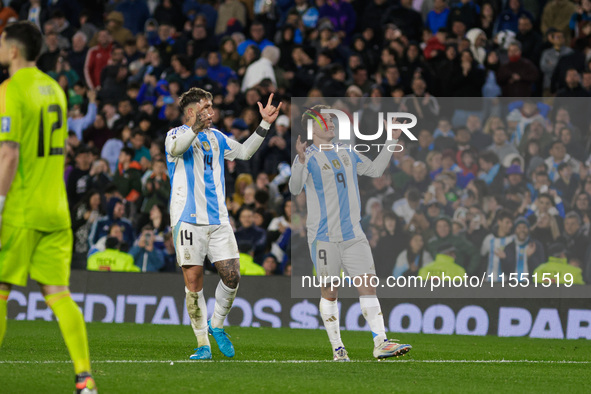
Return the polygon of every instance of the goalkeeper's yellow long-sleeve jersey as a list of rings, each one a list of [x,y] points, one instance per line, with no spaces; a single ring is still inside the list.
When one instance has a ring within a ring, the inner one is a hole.
[[[3,222],[12,226],[50,232],[67,228],[71,225],[64,179],[65,153],[65,143],[67,136],[67,100],[64,92],[55,80],[35,67],[19,69],[13,76],[0,85],[0,142],[11,141],[19,144],[19,162],[17,172],[7,195],[3,215]]]

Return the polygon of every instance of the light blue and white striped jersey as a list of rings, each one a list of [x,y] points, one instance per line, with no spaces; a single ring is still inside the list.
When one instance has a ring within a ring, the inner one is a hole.
[[[493,234],[489,234],[484,239],[481,248],[481,255],[487,259],[487,268],[486,272],[487,280],[490,280],[489,275],[493,275],[493,282],[500,282],[501,280],[500,276],[503,273],[500,259],[495,252],[499,249],[504,249],[507,245],[515,240],[515,236],[514,234],[504,237],[498,237]]]
[[[314,144],[305,149],[306,157],[304,165],[300,163],[297,156],[293,166],[304,166],[302,183],[306,192],[308,214],[307,221],[308,239],[310,243],[316,240],[328,242],[342,242],[364,235],[360,224],[361,216],[361,205],[358,182],[358,175],[363,175],[373,170],[373,164],[370,159],[353,151],[349,152],[343,144],[338,144],[339,151],[331,150],[320,150]],[[299,171],[297,175],[292,170],[292,177],[299,176]]]
[[[232,160],[237,157],[237,153],[241,144],[228,138],[218,130],[210,128],[199,133],[197,138],[185,153],[178,157],[172,156],[168,150],[166,152],[168,172],[171,184],[170,210],[171,220],[171,225],[175,226],[179,221],[202,225],[215,225],[229,223],[228,214],[225,199],[224,159]],[[167,143],[185,133],[193,133],[192,129],[185,125],[169,130],[166,137]]]

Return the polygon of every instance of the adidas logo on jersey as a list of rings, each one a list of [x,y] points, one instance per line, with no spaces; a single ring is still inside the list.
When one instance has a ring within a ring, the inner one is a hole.
[[[324,164],[324,167],[323,165],[322,170],[331,170],[331,169],[330,165],[326,164]]]

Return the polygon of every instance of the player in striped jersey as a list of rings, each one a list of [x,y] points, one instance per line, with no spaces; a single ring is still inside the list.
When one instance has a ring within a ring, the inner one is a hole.
[[[272,106],[272,93],[266,107],[258,103],[263,120],[254,133],[242,144],[229,138],[212,127],[213,110],[211,93],[197,88],[192,88],[180,97],[179,105],[186,121],[183,125],[169,131],[165,141],[168,170],[171,182],[170,214],[178,265],[182,267],[185,283],[187,308],[198,345],[190,359],[212,359],[208,331],[213,335],[222,353],[228,357],[234,357],[234,348],[223,328],[223,324],[235,298],[239,280],[239,255],[236,240],[229,221],[225,198],[224,160],[250,159],[262,143],[272,123],[278,116],[281,104],[277,107]],[[208,323],[206,304],[203,294],[203,262],[206,255],[216,266],[221,279],[215,293],[216,302],[212,318]]]
[[[297,156],[292,167],[292,175],[289,185],[291,193],[298,196],[305,189],[308,213],[307,218],[307,235],[312,259],[319,279],[339,276],[343,267],[351,277],[362,276],[375,276],[375,269],[371,249],[360,224],[361,212],[359,190],[357,176],[362,175],[380,177],[389,164],[392,154],[388,148],[396,143],[402,130],[394,130],[391,140],[384,145],[374,161],[341,144],[332,144],[335,134],[332,118],[325,116],[326,124],[313,122],[313,144],[306,148],[307,143],[298,139],[296,145]],[[384,358],[402,355],[411,349],[411,345],[399,344],[387,339],[383,317],[374,286],[365,285],[358,288],[361,308],[374,336],[374,358]],[[320,312],[326,328],[333,351],[334,361],[350,361],[341,339],[338,307],[337,303],[338,291],[327,284],[321,288]],[[308,120],[328,106],[317,105],[302,114],[302,128],[307,129]]]

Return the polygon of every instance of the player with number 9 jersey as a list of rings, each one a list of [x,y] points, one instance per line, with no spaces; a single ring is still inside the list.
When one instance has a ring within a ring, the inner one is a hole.
[[[322,104],[306,109],[302,116],[302,129],[312,126],[313,142],[309,147],[298,137],[296,144],[296,157],[293,164],[289,187],[292,194],[298,195],[305,190],[306,196],[308,241],[313,264],[321,285],[321,298],[319,309],[332,348],[334,361],[351,361],[341,339],[337,298],[338,288],[333,287],[333,280],[341,275],[343,270],[352,278],[364,278],[358,286],[352,281],[359,293],[361,310],[369,325],[373,335],[374,345],[373,356],[379,359],[403,355],[411,349],[410,345],[397,343],[393,340],[387,339],[383,317],[375,287],[365,279],[376,276],[375,266],[370,245],[360,225],[361,215],[358,176],[380,177],[389,165],[400,131],[392,134],[393,139],[387,142],[373,161],[348,146],[333,143],[335,136],[335,126],[332,117],[323,118],[320,111],[331,108]]]

